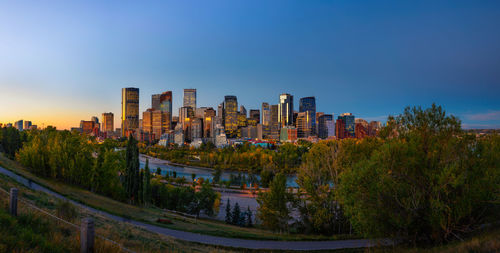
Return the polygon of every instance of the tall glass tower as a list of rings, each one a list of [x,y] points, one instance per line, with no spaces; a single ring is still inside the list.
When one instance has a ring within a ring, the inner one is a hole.
[[[307,125],[312,125],[312,130],[311,132],[313,135],[316,129],[316,108],[315,97],[304,97],[299,100],[299,112],[310,112],[310,118],[307,119],[311,121],[312,122],[307,122]]]
[[[122,121],[121,128],[122,132],[122,136],[128,137],[129,135],[134,133],[139,127],[139,88],[134,88],[131,87],[127,88],[122,88],[122,115],[121,119]]]
[[[293,96],[285,93],[280,95],[280,100],[278,106],[279,106],[278,111],[278,119],[281,127],[294,125],[293,124]]]
[[[237,98],[238,97],[229,95],[230,96],[225,96],[224,105],[224,116],[225,130],[229,132],[231,131],[235,131],[237,130],[237,126],[238,106]]]
[[[194,111],[196,108],[196,89],[184,89],[183,106],[184,107],[191,107]]]

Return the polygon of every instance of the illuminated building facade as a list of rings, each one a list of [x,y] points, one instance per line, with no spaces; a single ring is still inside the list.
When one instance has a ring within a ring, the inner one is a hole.
[[[336,133],[337,139],[351,138],[355,138],[355,116],[350,113],[343,113],[337,118],[336,127]]]
[[[110,112],[108,113],[103,113],[102,116],[102,131],[107,133],[109,134],[113,132],[114,130],[114,114]]]
[[[234,135],[234,133],[237,129],[238,127],[238,123],[237,119],[238,111],[237,112],[238,106],[237,97],[235,96],[225,96],[224,105],[224,126],[227,134]]]
[[[197,95],[196,89],[184,89],[183,106],[184,107],[189,107],[193,108],[193,111],[196,107],[196,103]]]
[[[310,112],[309,116],[310,115],[309,119],[311,122],[306,124],[311,126],[311,133],[309,134],[315,134],[316,132],[316,108],[315,97],[304,97],[299,100],[299,112]]]
[[[121,121],[122,119],[121,126],[122,136],[128,137],[130,134],[134,134],[139,127],[139,88],[122,88],[122,114]]]
[[[285,93],[280,95],[278,112],[278,119],[281,127],[288,126],[292,126],[294,121],[293,116],[293,96]]]

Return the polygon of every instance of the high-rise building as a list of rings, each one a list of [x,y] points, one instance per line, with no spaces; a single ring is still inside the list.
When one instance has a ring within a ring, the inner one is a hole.
[[[194,118],[194,112],[193,107],[182,107],[180,108],[179,109],[179,122],[181,125],[185,125],[187,120],[188,122],[189,120],[187,119],[191,119]]]
[[[262,120],[261,122],[263,126],[268,126],[270,125],[271,117],[271,111],[270,107],[268,103],[264,102],[263,104],[262,102]]]
[[[168,128],[165,130],[169,130],[173,129],[172,126],[172,117],[173,113],[172,102],[172,91],[165,91],[167,92],[163,92],[160,96],[160,106],[159,104],[160,109],[159,110],[164,113],[166,113],[168,124]]]
[[[139,127],[139,88],[123,88],[122,91],[122,118],[121,116],[122,124],[121,123],[122,136],[128,137],[131,133],[133,134]]]
[[[332,131],[330,128],[334,127],[333,125],[334,119],[332,114],[323,114],[317,118],[318,132],[318,137],[322,139],[326,139],[327,138],[331,135],[333,135],[333,133],[329,133],[329,130]],[[334,128],[333,131],[334,133]]]
[[[202,118],[194,118],[191,123],[191,136],[192,140],[203,138],[203,130],[204,130],[203,126],[203,122]]]
[[[108,113],[103,113],[102,116],[102,131],[107,133],[109,134],[113,132],[114,130],[114,114],[110,112]]]
[[[270,118],[270,138],[273,139],[279,139],[280,133],[279,113],[279,105],[271,105],[270,112],[271,117]]]
[[[293,96],[285,93],[280,95],[280,100],[278,106],[279,106],[278,111],[278,119],[281,127],[288,126],[292,126],[293,124]]]
[[[229,96],[225,96],[224,107],[224,121],[226,133],[233,135],[237,128],[238,127],[237,120],[238,110],[237,112],[238,106],[237,97],[235,96],[227,95]]]
[[[30,121],[24,121],[24,124],[23,129],[26,130],[30,129],[32,125],[32,122]]]
[[[256,109],[251,109],[250,111],[249,118],[254,119],[257,123],[258,125],[260,122],[260,110]]]
[[[16,121],[14,124],[14,126],[17,130],[22,131],[23,131],[23,123],[24,121],[22,120],[18,120],[20,121]]]
[[[246,116],[245,117],[246,119],[247,115],[247,111],[246,108],[242,105],[241,104],[239,114]]]
[[[312,135],[312,122],[311,118],[312,116],[312,112],[310,111],[299,112],[296,121],[297,133],[297,137],[300,138],[306,138]]]
[[[336,124],[336,135],[338,139],[351,138],[355,138],[355,116],[350,113],[342,113],[338,118]]]
[[[309,111],[310,113],[310,117],[311,123],[309,124],[313,127],[311,127],[311,134],[316,134],[316,104],[315,97],[304,97],[299,100],[299,112],[305,112]]]
[[[197,97],[196,93],[196,89],[184,89],[183,106],[184,107],[189,107],[193,108],[193,111],[196,107],[196,101]]]
[[[368,135],[371,136],[376,136],[382,127],[381,123],[378,121],[371,121],[368,126]]]
[[[280,129],[280,138],[279,138],[281,142],[293,142],[297,140],[297,130],[295,127],[291,126],[286,126]]]
[[[224,102],[220,103],[217,109],[217,117],[219,120],[217,121],[220,121],[221,126],[224,127],[225,125],[225,121],[224,123],[225,118],[224,109]]]
[[[152,97],[151,108],[155,110],[160,110],[160,106],[161,94],[153,94]]]

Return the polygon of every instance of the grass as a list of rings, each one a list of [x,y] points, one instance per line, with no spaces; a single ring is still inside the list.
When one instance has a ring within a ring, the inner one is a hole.
[[[225,237],[248,239],[271,240],[288,240],[292,241],[305,240],[328,240],[351,239],[356,237],[348,235],[331,236],[315,235],[293,234],[283,234],[275,233],[271,231],[257,228],[247,228],[229,225],[223,222],[209,219],[194,219],[167,212],[155,207],[140,207],[126,204],[91,192],[83,189],[50,179],[40,178],[34,175],[17,162],[11,160],[0,154],[0,165],[5,168],[10,170],[65,196],[70,199],[107,212],[120,216],[160,226],[178,230],[210,235]],[[173,224],[164,224],[156,222],[158,218],[167,218],[173,221]]]

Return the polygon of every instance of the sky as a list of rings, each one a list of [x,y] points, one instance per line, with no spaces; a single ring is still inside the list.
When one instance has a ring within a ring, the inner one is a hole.
[[[338,115],[347,111],[367,120],[385,120],[387,116],[401,114],[406,106],[428,107],[434,102],[461,119],[464,128],[500,128],[500,1],[353,1],[248,0],[178,1],[0,1],[0,122],[5,123],[25,119],[41,126],[54,125],[60,129],[78,126],[80,121],[109,112],[115,113],[115,127],[119,127],[121,108],[121,87],[140,87],[140,112],[151,106],[151,95],[169,90],[173,91],[174,113],[182,105],[182,88],[197,88],[198,106],[216,106],[228,95],[236,95],[247,110],[260,108],[262,102],[277,104],[281,93],[293,94],[297,110],[300,97],[316,96],[317,111]]]

